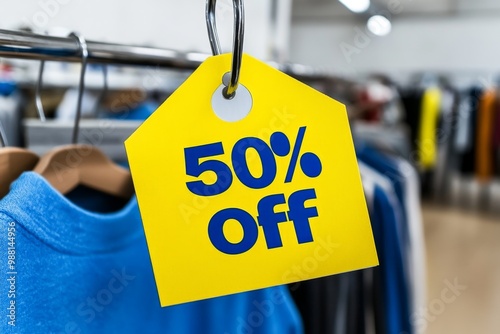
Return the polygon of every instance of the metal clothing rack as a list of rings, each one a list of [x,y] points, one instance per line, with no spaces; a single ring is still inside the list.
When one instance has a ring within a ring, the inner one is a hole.
[[[145,47],[124,45],[91,41],[87,41],[88,50],[89,54],[88,59],[89,63],[155,66],[170,68],[187,69],[185,70],[197,68],[203,58],[203,54],[186,54],[167,49]],[[5,57],[21,59],[61,61],[70,62],[81,62],[81,50],[75,38],[71,37],[57,37],[24,32],[4,30],[0,30],[0,57]]]
[[[87,41],[89,55],[88,63],[124,65],[155,66],[166,68],[184,70],[194,70],[209,56],[208,54],[193,52],[184,53],[168,49],[139,46]],[[80,48],[74,37],[57,37],[17,31],[4,30],[0,29],[0,57],[4,57],[20,59],[43,60],[73,62],[81,62]],[[310,67],[296,64],[283,64],[269,63],[284,72],[300,80],[346,80],[317,71]]]
[[[167,49],[90,41],[86,41],[88,54],[87,63],[135,66],[148,66],[169,69],[190,71],[194,70],[210,55],[196,52],[180,52]],[[82,62],[82,48],[74,37],[57,37],[26,32],[5,30],[0,29],[0,57],[20,59],[45,61]],[[59,137],[69,137],[64,131],[71,132],[73,127],[58,123],[44,122],[34,119],[27,119],[24,123],[26,127],[29,148],[41,156],[58,143]],[[110,158],[117,160],[126,160],[126,156],[121,143],[139,126],[140,122],[127,122],[123,123],[115,122],[114,131],[108,134],[98,143],[92,144],[100,147]],[[315,70],[310,67],[297,64],[286,64],[268,63],[272,66],[302,81],[325,83],[330,86],[332,83],[349,86],[354,82]],[[99,122],[91,121],[80,124],[80,134],[89,133],[100,127]],[[55,134],[56,130],[61,136],[47,136],[48,131]]]

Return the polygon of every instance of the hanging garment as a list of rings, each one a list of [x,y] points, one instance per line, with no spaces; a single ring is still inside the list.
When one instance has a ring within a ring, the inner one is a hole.
[[[397,195],[398,203],[402,210],[403,219],[402,228],[405,258],[404,258],[408,289],[411,314],[425,306],[427,292],[426,277],[426,266],[425,243],[421,211],[418,174],[409,162],[403,159],[382,154],[368,145],[358,145],[357,152],[359,157],[364,161],[359,164],[364,184],[371,179],[376,181],[378,185],[388,193],[393,192]]]
[[[0,333],[142,333],[146,334],[167,333],[185,334],[202,333],[302,333],[300,318],[285,286],[271,288],[169,307],[161,308],[159,302],[136,199],[132,198],[121,210],[110,213],[112,199],[88,197],[84,194],[86,190],[63,197],[40,176],[32,172],[25,172],[13,185],[10,192],[0,203],[0,254],[6,259],[11,256],[13,262],[4,261],[0,262],[0,272],[8,278],[0,280],[0,305],[4,319],[11,316],[8,320],[0,322]]]
[[[404,246],[399,236],[398,228],[397,201],[391,199],[391,195],[386,193],[381,187],[375,186],[373,212],[371,216],[374,236],[380,263],[379,278],[374,281],[379,284],[381,295],[375,295],[375,309],[384,312],[383,316],[384,318],[383,326],[377,326],[377,333],[399,334],[400,333],[413,333],[410,321],[409,300],[407,282],[404,266]],[[380,331],[380,328],[385,328],[385,331]],[[376,319],[383,315],[379,315]]]
[[[337,277],[339,283],[336,287],[338,288],[338,297],[336,300],[337,305],[334,313],[329,313],[327,317],[333,321],[327,329],[327,330],[319,333],[338,334],[366,334],[368,330],[365,321],[365,298],[364,275],[366,270],[361,270],[342,274]],[[327,286],[327,291],[333,287]]]
[[[472,128],[472,118],[471,120],[472,103],[470,95],[468,91],[467,93],[462,93],[460,97],[460,103],[458,108],[458,112],[457,129],[455,137],[455,151],[460,154],[463,154],[472,144],[472,138],[471,134]]]
[[[375,184],[373,194],[368,196],[373,199],[373,203],[368,202],[371,222],[380,263],[380,266],[373,270],[374,289],[373,294],[376,329],[376,333],[391,333],[398,334],[402,332],[413,333],[413,327],[410,322],[411,300],[411,295],[408,277],[407,260],[409,256],[407,247],[409,243],[405,241],[405,223],[403,219],[403,209],[394,186],[394,180],[390,180],[387,174],[382,175],[379,170],[373,167],[370,162],[380,167],[382,162],[387,166],[391,166],[391,160],[383,161],[374,149],[365,146],[357,149],[357,154],[361,159],[360,170],[364,184],[370,179]],[[384,167],[384,171],[392,174],[389,168]],[[396,182],[398,187],[402,186]],[[404,191],[401,187],[400,191]]]
[[[445,89],[442,93],[439,122],[437,135],[438,141],[438,146],[437,159],[431,187],[434,195],[434,199],[441,200],[447,198],[451,180],[449,171],[453,168],[453,154],[454,133],[457,121],[456,116],[457,94],[453,91],[449,89]]]
[[[441,103],[442,94],[440,89],[436,87],[429,88],[424,92],[422,100],[421,119],[419,127],[418,143],[419,161],[419,165],[422,171],[426,171],[433,168],[436,164],[437,160],[437,147],[438,143],[437,132],[437,126]]]
[[[412,151],[417,152],[418,148],[418,134],[419,126],[421,119],[422,97],[423,93],[419,90],[414,90],[402,91],[402,101],[404,106],[405,114],[405,121],[408,126],[410,130],[410,139],[412,147]],[[417,164],[418,154],[411,158],[416,160],[412,162]]]
[[[303,320],[305,333],[310,334],[342,334],[335,332],[336,321],[346,318],[337,314],[347,313],[347,305],[339,302],[341,295],[341,278],[343,274],[305,281],[292,284],[289,287],[295,302],[299,310]]]
[[[124,107],[115,112],[111,112],[107,111],[102,113],[103,118],[119,120],[145,120],[154,113],[154,111],[159,108],[159,104],[151,100],[147,100],[135,106],[128,108]]]
[[[358,142],[367,142],[372,143],[378,147],[386,149],[392,152],[395,152],[399,155],[407,157],[411,154],[411,146],[408,134],[408,129],[404,126],[397,125],[391,126],[385,126],[377,124],[370,124],[360,121],[356,121],[351,128],[355,144]]]
[[[411,289],[411,314],[414,314],[426,306],[427,298],[427,285],[426,254],[424,230],[419,189],[419,180],[417,172],[410,163],[401,158],[393,158],[399,169],[401,177],[405,180],[405,205],[408,221],[407,219],[410,246],[408,249],[408,278]],[[414,327],[415,333],[420,333],[423,331],[419,331]]]
[[[480,182],[486,182],[490,181],[493,175],[493,164],[494,160],[493,153],[493,142],[492,140],[494,132],[493,124],[495,120],[495,107],[496,91],[493,89],[487,89],[481,97],[479,108],[477,130],[476,176]]]
[[[364,317],[365,307],[364,300],[363,271],[354,272],[341,274],[292,284],[289,287],[293,297],[298,307],[304,323],[305,334],[365,334],[367,331],[365,326]]]
[[[397,164],[371,145],[366,143],[359,142],[356,147],[356,152],[358,159],[386,178],[392,186],[392,191],[394,191],[398,202],[402,217],[401,218],[401,237],[404,244],[408,244],[408,237],[407,223],[406,225],[407,216],[405,204],[405,179],[400,174]]]
[[[385,320],[383,310],[378,308],[375,304],[376,299],[380,300],[380,289],[374,287],[380,287],[380,284],[375,284],[376,276],[378,280],[377,283],[380,283],[380,266],[363,270],[364,308],[364,312],[365,334],[386,333]],[[369,212],[373,212],[374,199],[375,195],[375,189],[376,183],[379,184],[373,177],[374,174],[376,179],[379,175],[375,173],[371,175],[374,171],[362,162],[358,161],[367,205]],[[385,178],[381,176],[382,183],[387,182],[386,184],[390,189],[390,182]]]
[[[401,234],[401,209],[391,181],[361,161],[359,165],[367,202],[373,227],[381,230],[390,229],[390,231],[377,234],[375,240],[378,247],[384,247],[384,259],[380,258],[380,267],[301,282],[290,285],[290,289],[304,320],[304,326],[307,334],[342,334],[391,333],[399,334],[398,329],[409,328],[409,324],[406,328],[401,322],[409,323],[409,314],[402,315],[403,310],[408,309],[409,297],[408,292],[401,293],[400,286],[405,285],[404,270],[397,270],[403,266],[402,255],[404,251]],[[385,200],[380,197],[380,193],[374,189],[382,190],[386,195]],[[393,289],[397,290],[396,294]]]
[[[17,86],[13,81],[0,79],[0,123],[3,128],[9,146],[20,147],[22,143],[21,126],[21,117],[22,113],[20,109],[21,107],[21,95],[17,90]]]
[[[494,125],[493,148],[493,153],[495,157],[495,175],[500,178],[500,99],[497,95],[497,100],[495,106],[495,120]]]
[[[479,87],[472,87],[468,92],[470,104],[469,131],[467,138],[468,143],[465,150],[464,150],[459,159],[460,163],[459,169],[462,175],[473,175],[476,169],[477,129],[477,124],[479,104],[483,94],[483,90]]]
[[[388,329],[387,324],[386,315],[388,311],[386,303],[384,304],[382,269],[382,262],[378,267],[372,268],[364,271],[365,307],[364,306],[366,329],[366,333],[387,333]],[[380,224],[375,213],[374,205],[375,201],[375,189],[378,187],[389,193],[394,194],[394,190],[389,180],[385,177],[361,161],[358,162],[359,167],[368,208],[370,215],[372,226]],[[375,242],[382,242],[375,239]]]
[[[66,121],[73,122],[76,117],[76,112],[75,105],[77,105],[78,95],[78,90],[73,88],[67,90],[62,100],[56,109],[55,118],[60,121]],[[82,118],[90,117],[94,116],[95,108],[98,101],[98,97],[96,93],[92,92],[83,92],[82,100],[81,115]]]

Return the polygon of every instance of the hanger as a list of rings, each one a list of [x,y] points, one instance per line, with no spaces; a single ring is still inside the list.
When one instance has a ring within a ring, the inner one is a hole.
[[[61,146],[52,150],[41,158],[34,170],[41,175],[56,189],[63,194],[67,194],[79,185],[83,185],[117,197],[128,198],[132,196],[134,192],[132,180],[130,172],[111,161],[101,150],[94,146],[78,144],[79,126],[81,115],[81,108],[84,86],[84,81],[88,55],[87,44],[83,37],[72,33],[71,36],[75,37],[81,49],[82,63],[78,92],[77,109],[73,131],[72,145]],[[39,108],[39,113],[44,114],[42,108]],[[42,105],[37,103],[37,107]]]
[[[36,87],[35,95],[36,107],[38,111],[38,118],[28,118],[23,121],[24,131],[26,135],[26,144],[28,148],[41,155],[51,150],[55,147],[68,144],[74,130],[74,117],[71,122],[52,119],[45,119],[45,115],[41,101],[41,95],[40,90],[44,88],[41,80],[43,69],[41,66],[38,76],[38,83]],[[115,161],[126,161],[127,157],[123,143],[137,128],[143,122],[139,120],[109,120],[108,124],[113,127],[113,131],[104,131],[102,120],[97,119],[81,119],[79,126],[79,131],[94,134],[99,134],[102,142],[106,142],[106,146],[100,147],[106,155]],[[103,63],[102,67],[103,83],[103,87],[92,108],[94,115],[98,115],[99,109],[109,92],[108,66]],[[47,133],[52,134],[47,137]]]

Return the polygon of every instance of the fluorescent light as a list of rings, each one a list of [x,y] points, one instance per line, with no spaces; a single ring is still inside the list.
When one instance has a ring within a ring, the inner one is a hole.
[[[385,17],[380,15],[375,15],[371,17],[370,17],[367,22],[367,27],[369,31],[378,36],[384,36],[388,35],[391,31],[392,29],[392,25],[390,21]]]
[[[370,6],[370,0],[339,0],[343,5],[353,12],[358,13],[365,12]]]

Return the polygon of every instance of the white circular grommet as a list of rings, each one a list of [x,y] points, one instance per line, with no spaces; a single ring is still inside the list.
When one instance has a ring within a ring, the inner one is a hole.
[[[228,122],[236,122],[241,120],[249,114],[253,105],[253,99],[248,89],[244,86],[240,84],[233,98],[227,100],[222,93],[226,86],[220,85],[213,95],[211,100],[212,108],[216,115],[221,119]]]

